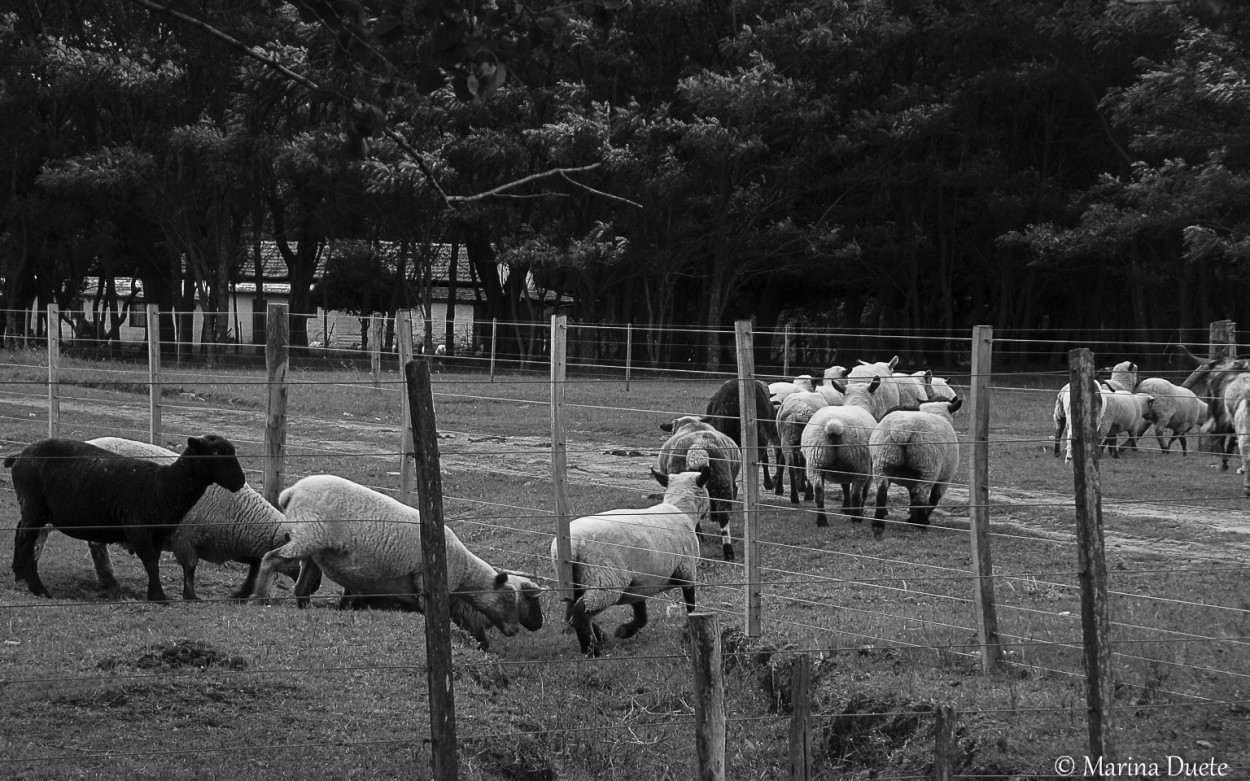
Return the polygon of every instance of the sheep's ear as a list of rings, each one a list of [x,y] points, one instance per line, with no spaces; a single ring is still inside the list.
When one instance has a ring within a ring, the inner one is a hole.
[[[846,390],[846,384],[837,379],[835,379],[830,381],[830,385],[834,388],[840,393],[845,394]]]
[[[932,370],[924,370],[923,375],[924,385],[931,385],[933,378],[933,374]]]
[[[497,572],[497,574],[494,583],[494,588],[498,589],[504,587],[508,580],[508,574],[503,572]]]
[[[704,465],[699,470],[700,474],[696,481],[696,486],[700,488],[704,487],[711,478],[711,469],[709,465]]]
[[[192,452],[202,452],[204,449],[204,442],[201,438],[193,437],[189,437],[187,441],[187,449]]]
[[[672,421],[664,423],[660,423],[659,429],[667,433],[671,433],[674,429],[674,425]]]
[[[869,393],[875,393],[881,385],[881,379],[879,375],[875,375],[872,381],[869,386]]]
[[[661,486],[667,488],[668,486],[668,475],[659,471],[652,467],[651,472],[652,475]]]
[[[948,403],[948,412],[953,414],[961,408],[963,403],[963,399],[957,396]]]
[[[896,355],[887,363],[892,371],[896,367],[900,361],[900,356]]]

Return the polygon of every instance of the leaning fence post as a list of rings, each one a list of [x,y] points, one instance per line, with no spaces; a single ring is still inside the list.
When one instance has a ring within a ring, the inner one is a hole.
[[[970,403],[971,481],[969,499],[970,536],[974,582],[974,600],[983,673],[990,673],[1002,666],[1003,650],[997,624],[991,551],[989,535],[989,494],[988,483],[989,461],[988,445],[989,423],[989,400],[988,387],[991,370],[993,331],[992,326],[983,325],[974,327],[972,339],[972,353]]]
[[[150,428],[149,443],[159,445],[162,434],[162,395],[159,317],[159,304],[147,304],[146,309],[146,320],[148,336]]]
[[[758,497],[759,486],[758,465],[758,436],[756,414],[756,382],[754,378],[753,337],[750,320],[742,320],[735,324],[739,383],[740,426],[743,462],[742,466],[743,494],[743,541],[745,572],[745,634],[750,637],[759,637],[761,630],[761,611],[762,603],[759,572]]]
[[[409,397],[407,393],[401,393],[401,427],[400,501],[410,505],[415,481],[414,437]],[[414,356],[411,310],[399,310],[396,314],[396,331],[401,373]]]
[[[724,686],[719,626],[716,615],[712,613],[690,613],[688,617],[694,674],[694,696],[697,772],[698,781],[725,781],[726,718],[724,703]]]
[[[419,483],[420,532],[424,575],[424,601],[427,678],[431,731],[431,757],[433,777],[439,781],[456,781],[458,776],[455,708],[450,636],[450,602],[447,585],[447,561],[440,465],[430,379],[429,356],[420,361],[411,361],[404,366],[411,416],[409,423],[414,430],[414,445]]]
[[[1100,478],[1097,460],[1101,444],[1098,440],[1098,422],[1094,404],[1096,371],[1091,350],[1082,348],[1069,351],[1071,414],[1079,573],[1087,696],[1089,757],[1107,762],[1113,761],[1112,730],[1112,675],[1106,568],[1100,497]]]
[[[557,574],[562,598],[572,598],[572,575],[570,525],[567,491],[567,472],[566,467],[567,449],[564,432],[564,403],[566,387],[566,368],[567,316],[553,315],[551,319],[550,348],[550,397],[552,450],[551,473],[555,503],[557,528],[556,539],[559,564]]]
[[[59,312],[57,304],[53,303],[47,305],[48,398],[48,434],[50,438],[58,437],[60,429],[59,384],[60,356],[59,348],[60,344]]]
[[[288,343],[289,327],[286,304],[270,303],[267,309],[266,367],[267,371],[267,414],[265,434],[264,483],[264,498],[276,507],[282,487],[284,468],[284,453],[286,434],[287,376],[289,366]]]
[[[809,781],[811,774],[810,721],[811,702],[810,687],[811,659],[807,654],[800,654],[794,660],[791,667],[791,697],[792,713],[789,737],[790,781]]]

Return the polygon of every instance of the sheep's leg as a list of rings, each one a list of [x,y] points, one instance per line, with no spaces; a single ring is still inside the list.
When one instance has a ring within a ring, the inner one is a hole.
[[[603,641],[602,632],[594,623],[591,616],[585,609],[584,593],[571,603],[568,611],[569,621],[572,625],[577,636],[581,651],[585,656],[596,657],[601,656]]]
[[[884,521],[887,517],[888,513],[888,507],[887,500],[888,496],[889,480],[884,478],[878,484],[876,495],[876,505],[874,513],[874,520],[872,526],[873,534],[874,538],[882,538],[885,525]]]
[[[255,587],[256,580],[259,572],[260,562],[260,558],[255,558],[247,560],[248,568],[248,572],[241,586],[231,594],[231,599],[238,600],[244,600],[250,595]]]
[[[776,464],[776,471],[774,481],[774,487],[775,495],[780,496],[784,495],[783,474],[786,469],[786,462],[781,448],[777,446],[774,450],[774,457]]]
[[[634,617],[632,620],[619,626],[614,633],[616,638],[621,639],[627,639],[632,637],[642,628],[648,623],[647,608],[647,599],[643,598],[631,605],[633,609]]]
[[[25,581],[31,593],[37,596],[50,597],[50,593],[39,577],[37,570],[36,546],[39,540],[40,533],[44,526],[44,523],[34,524],[27,521],[27,513],[24,511],[15,532],[14,551],[12,566],[17,581]]]
[[[762,471],[764,487],[765,490],[774,490],[774,484],[769,470],[768,455],[768,448],[766,444],[758,447],[759,453],[761,471]]]
[[[842,495],[842,505],[843,513],[849,517],[852,522],[859,523],[863,520],[864,495],[866,486],[861,486],[855,483],[841,483]]]
[[[814,490],[814,499],[816,507],[816,525],[820,527],[828,526],[828,522],[824,511],[825,505],[825,485],[823,476],[818,476],[815,481]]]
[[[195,572],[199,558],[194,550],[184,550],[180,549],[175,551],[175,558],[181,566],[183,574],[183,601],[200,601],[195,591]]]
[[[688,615],[695,610],[695,588],[693,584],[689,585],[685,585],[681,587],[685,608]]]
[[[276,571],[279,566],[298,560],[307,558],[302,556],[290,555],[286,549],[292,544],[288,541],[285,545],[270,551],[261,559],[259,570],[256,576],[254,588],[251,594],[251,599],[269,599],[276,575]],[[301,567],[301,577],[305,569]],[[304,565],[312,563],[308,561]]]
[[[734,561],[734,554],[730,529],[730,503],[722,499],[711,499],[710,516],[718,525],[720,531],[723,555],[726,561]]]
[[[151,602],[169,602],[160,581],[159,566],[159,557],[160,553],[149,534],[132,535],[130,541],[136,555],[141,561],[148,576],[147,600]]]
[[[314,583],[320,584],[321,568],[310,556],[302,561],[298,577],[295,584],[294,593],[299,608],[306,608],[310,602],[310,597],[314,590]],[[343,593],[347,596],[347,590]],[[268,559],[270,554],[264,558]]]
[[[116,595],[120,593],[120,586],[116,578],[106,543],[94,543],[88,543],[89,550],[101,589],[109,594]]]

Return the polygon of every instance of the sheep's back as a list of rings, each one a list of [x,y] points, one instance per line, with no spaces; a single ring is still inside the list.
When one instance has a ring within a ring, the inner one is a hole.
[[[872,414],[859,406],[830,406],[822,408],[816,412],[803,430],[802,447],[810,475],[819,471],[831,471],[866,474],[872,465],[867,443],[877,422]]]
[[[576,519],[570,523],[570,544],[573,560],[580,563],[583,574],[583,585],[641,588],[667,587],[675,573],[698,554],[698,542],[691,520],[678,508],[665,502],[648,508],[613,510]],[[553,560],[557,557],[554,539],[551,548]]]
[[[874,473],[890,477],[900,477],[945,483],[950,481],[958,467],[959,453],[956,433],[950,422],[942,416],[925,412],[895,411],[881,420],[870,436],[870,447]]]

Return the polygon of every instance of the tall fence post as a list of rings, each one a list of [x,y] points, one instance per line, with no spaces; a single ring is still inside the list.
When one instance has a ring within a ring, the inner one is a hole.
[[[59,310],[56,303],[47,304],[47,343],[48,365],[48,437],[53,438],[59,436],[60,428],[60,400],[59,385],[60,363],[60,341]]]
[[[159,445],[162,434],[162,394],[159,315],[159,304],[146,304],[146,319],[148,343],[148,353],[150,425],[149,443]]]
[[[375,312],[369,316],[369,344],[371,375],[376,397],[381,395],[381,361],[384,318]]]
[[[783,354],[783,375],[787,380],[791,380],[790,373],[790,353],[793,336],[792,331],[792,324],[787,322],[784,328],[782,356]]]
[[[761,629],[761,596],[759,571],[758,498],[759,486],[758,463],[758,436],[756,414],[756,386],[753,356],[753,335],[750,321],[742,320],[735,323],[739,387],[739,401],[743,464],[742,469],[743,491],[743,541],[745,572],[745,634],[750,637],[759,637]]]
[[[400,501],[412,505],[412,494],[415,481],[414,439],[410,401],[407,393],[401,393],[401,428]],[[399,310],[396,314],[396,331],[401,379],[405,368],[414,358],[414,347],[412,333],[412,314],[410,310]]]
[[[287,378],[289,366],[289,335],[288,310],[286,304],[272,303],[267,306],[266,330],[267,412],[265,435],[265,451],[263,484],[264,498],[276,508],[284,477],[284,454],[286,434]]]
[[[971,552],[974,579],[973,583],[982,671],[988,675],[1001,667],[1003,652],[997,623],[989,527],[989,491],[988,484],[989,462],[989,401],[988,386],[991,373],[993,330],[990,325],[974,326],[972,338],[972,354],[970,398],[970,442],[972,449],[969,506]]]
[[[1218,360],[1226,357],[1231,359],[1237,357],[1236,342],[1236,323],[1230,320],[1220,320],[1210,324],[1210,339],[1211,345],[1210,358]]]
[[[811,660],[808,654],[800,654],[794,659],[791,669],[791,697],[792,713],[789,736],[789,760],[791,781],[809,781],[811,776],[810,719],[811,705],[810,682]]]
[[[1098,423],[1094,402],[1096,370],[1091,350],[1083,348],[1069,351],[1071,414],[1078,553],[1088,717],[1089,755],[1093,761],[1113,762],[1114,757],[1112,742],[1112,676],[1109,619],[1100,494]]]
[[[632,360],[633,330],[633,323],[627,323],[626,336],[625,377],[625,389],[628,393],[630,387]]]
[[[495,376],[496,348],[497,338],[497,332],[498,318],[492,318],[491,330],[490,349],[489,374],[489,381],[493,383]]]
[[[570,525],[567,490],[567,472],[566,468],[567,450],[564,431],[564,402],[566,390],[567,317],[554,314],[551,319],[550,346],[550,398],[552,454],[551,463],[551,474],[555,503],[557,528],[556,538],[559,563],[557,575],[562,598],[572,598],[572,577]]]
[[[711,613],[691,613],[688,617],[694,674],[694,698],[697,777],[700,781],[725,781],[726,723],[722,658],[719,627],[716,615]]]
[[[456,724],[450,635],[450,603],[447,585],[447,561],[439,453],[430,379],[429,356],[422,360],[406,363],[405,370],[411,417],[408,422],[414,430],[414,448],[417,467],[421,539],[424,574],[424,602],[427,678],[431,731],[431,757],[433,777],[439,781],[454,781],[458,778]]]

